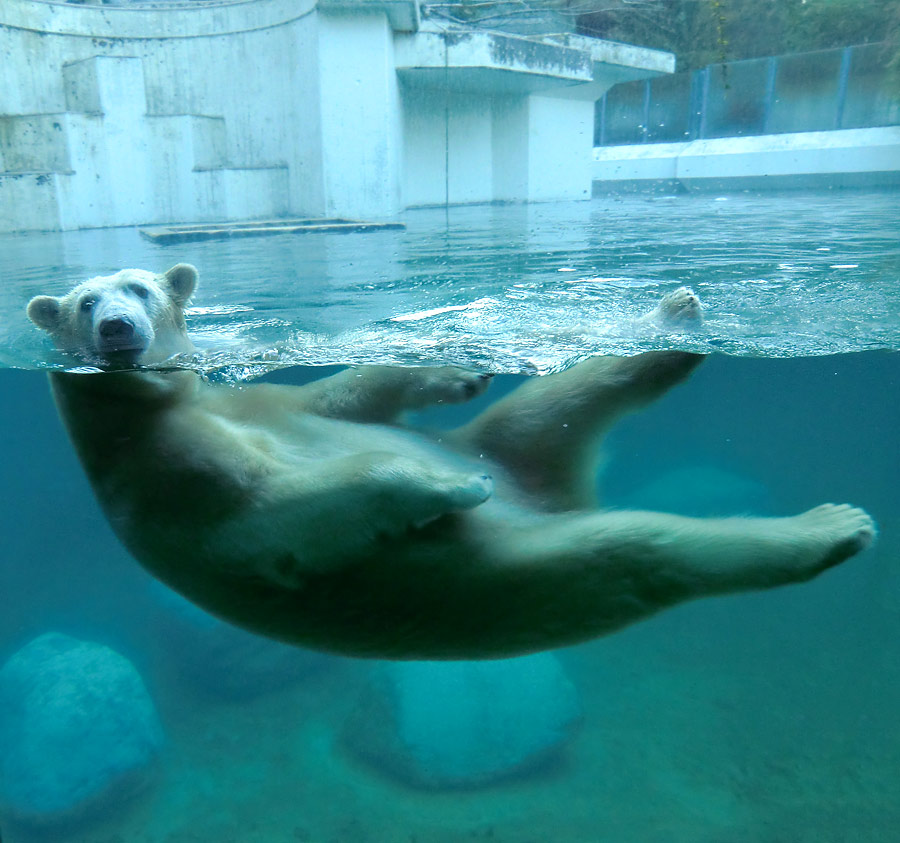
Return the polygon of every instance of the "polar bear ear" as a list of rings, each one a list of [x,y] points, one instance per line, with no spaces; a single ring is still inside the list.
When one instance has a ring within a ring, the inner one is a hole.
[[[184,263],[179,263],[164,273],[163,277],[173,300],[180,305],[185,305],[196,287],[199,275],[197,269],[192,265]]]
[[[27,306],[27,314],[30,320],[40,329],[51,332],[59,326],[61,312],[60,301],[57,297],[42,295],[32,299]]]

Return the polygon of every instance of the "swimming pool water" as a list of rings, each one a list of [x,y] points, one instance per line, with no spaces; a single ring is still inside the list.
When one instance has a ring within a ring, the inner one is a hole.
[[[145,241],[134,228],[0,237],[0,364],[26,368],[65,364],[24,319],[24,306],[33,294],[64,292],[81,279],[131,266],[160,271],[180,261],[195,263],[202,280],[188,325],[202,351],[186,364],[209,370],[227,365],[236,377],[259,372],[253,364],[400,363],[454,362],[494,372],[538,373],[556,370],[582,357],[598,353],[629,354],[653,348],[672,347],[749,356],[820,355],[900,346],[900,232],[900,196],[895,192],[836,192],[769,195],[614,197],[579,203],[485,206],[412,211],[403,216],[408,230],[366,233],[288,235],[163,246]],[[654,306],[662,294],[684,284],[693,287],[705,304],[707,322],[697,334],[669,334],[635,329],[634,319]]]

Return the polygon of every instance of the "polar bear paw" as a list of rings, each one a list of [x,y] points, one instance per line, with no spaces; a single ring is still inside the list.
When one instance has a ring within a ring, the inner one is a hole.
[[[493,494],[493,480],[489,474],[472,474],[470,475],[458,475],[432,487],[436,497],[431,511],[426,511],[412,521],[412,526],[417,529],[422,527],[442,516],[450,513],[474,508],[485,502]]]
[[[810,576],[813,576],[844,561],[868,547],[876,538],[877,530],[874,520],[862,509],[845,504],[839,505],[829,503],[814,508],[796,517],[796,525],[812,546],[818,546],[822,550],[811,563]]]
[[[441,366],[422,370],[422,378],[415,388],[418,394],[411,404],[421,406],[426,406],[445,403],[463,403],[481,395],[488,387],[494,375],[475,372],[456,366]]]
[[[444,515],[477,507],[486,501],[493,493],[493,481],[490,474],[452,470],[414,458],[392,454],[373,453],[367,456],[369,469],[356,477],[355,487],[363,494],[358,511],[369,513],[382,532],[389,533],[401,532],[410,527],[420,527]]]

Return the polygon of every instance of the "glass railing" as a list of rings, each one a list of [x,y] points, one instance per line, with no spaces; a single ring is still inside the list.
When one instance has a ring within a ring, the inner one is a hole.
[[[716,64],[695,71],[618,84],[609,90],[597,104],[595,144],[606,145],[683,141],[696,139],[900,125],[900,87],[889,77],[888,58],[897,45],[878,43],[844,48]]]

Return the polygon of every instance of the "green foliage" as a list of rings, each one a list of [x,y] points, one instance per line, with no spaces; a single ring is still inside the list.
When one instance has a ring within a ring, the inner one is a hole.
[[[582,15],[579,22],[582,31],[601,37],[669,50],[676,53],[680,70],[689,70],[717,62],[885,41],[900,42],[900,0],[655,0],[613,8],[601,0],[597,0],[592,11]],[[900,78],[900,48],[898,44],[885,57]]]

